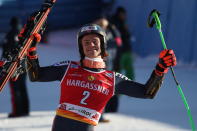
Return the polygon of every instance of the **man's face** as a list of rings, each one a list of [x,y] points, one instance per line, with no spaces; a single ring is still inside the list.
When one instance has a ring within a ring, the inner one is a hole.
[[[89,35],[85,35],[82,39],[82,45],[85,56],[91,58],[101,58],[101,47],[100,49],[101,42],[99,36],[95,34],[87,34]]]

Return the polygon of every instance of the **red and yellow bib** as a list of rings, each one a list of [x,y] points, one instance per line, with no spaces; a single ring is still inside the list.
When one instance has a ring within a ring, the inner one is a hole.
[[[57,115],[63,116],[64,117],[69,118],[83,122],[94,125],[97,125],[102,112],[105,106],[109,100],[114,94],[114,73],[111,71],[107,71],[105,70],[101,72],[94,72],[87,70],[83,68],[75,62],[71,62],[61,82],[61,91],[60,102],[59,106],[57,110]]]

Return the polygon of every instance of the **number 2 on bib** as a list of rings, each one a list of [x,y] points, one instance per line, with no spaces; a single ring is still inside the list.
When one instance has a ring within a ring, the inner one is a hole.
[[[90,96],[90,92],[88,91],[84,91],[83,94],[84,97],[81,99],[80,104],[82,104],[86,105],[88,104],[84,101]]]

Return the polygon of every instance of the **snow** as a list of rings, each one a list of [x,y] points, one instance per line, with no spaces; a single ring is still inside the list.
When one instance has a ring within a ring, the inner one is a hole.
[[[119,109],[118,113],[109,113],[104,115],[105,118],[110,119],[110,123],[101,123],[96,127],[96,131],[145,131],[184,131],[191,130],[186,110],[176,87],[176,85],[170,72],[168,72],[161,88],[154,100],[130,98],[130,97],[121,95]],[[59,97],[59,82],[31,82],[27,79],[28,90],[30,102],[31,110],[30,116],[26,117],[16,118],[11,119],[7,118],[7,114],[11,112],[10,95],[8,83],[0,95],[0,131],[50,131],[55,113],[55,110],[57,106]],[[63,60],[79,60],[79,56],[76,41],[76,36],[77,30],[73,30],[59,31],[50,33],[49,38],[49,44],[38,44],[38,52],[41,66],[47,66]],[[196,94],[197,90],[196,86],[197,84],[197,67],[182,63],[176,66],[175,71],[177,79],[180,83],[189,105],[196,125],[197,125],[197,104],[195,101],[197,98]],[[141,58],[136,55],[134,64],[136,77],[136,81],[143,83],[148,79],[157,60],[157,56],[150,56],[146,58]]]
[[[95,130],[98,131],[110,131],[108,130],[115,131],[131,131],[131,129],[135,131],[143,131],[141,130],[150,131],[188,131],[183,129],[182,129],[174,127],[174,126],[151,120],[139,118],[136,117],[123,115],[118,113],[119,114],[107,114],[106,117],[110,118],[112,122],[106,123],[102,123],[97,126],[96,126]],[[23,117],[19,118],[7,119],[5,114],[1,114],[0,117],[1,117],[0,122],[1,120],[0,126],[4,128],[0,128],[3,131],[48,131],[51,129],[51,125],[53,120],[53,116],[55,115],[53,111],[34,111],[36,112],[32,112],[30,117]],[[144,126],[139,126],[142,125]]]

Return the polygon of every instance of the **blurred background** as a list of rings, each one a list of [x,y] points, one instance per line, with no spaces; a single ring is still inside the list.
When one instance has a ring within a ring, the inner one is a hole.
[[[57,2],[55,6],[48,19],[48,27],[50,31],[59,29],[70,28],[82,25],[83,24],[91,22],[95,19],[101,14],[107,15],[111,15],[117,6],[122,6],[126,9],[128,17],[127,18],[128,27],[132,33],[133,39],[133,51],[137,54],[141,56],[145,56],[155,54],[162,49],[160,44],[160,40],[156,31],[147,28],[147,18],[149,14],[152,9],[158,9],[161,13],[161,20],[166,41],[168,44],[168,48],[173,48],[175,51],[178,59],[188,63],[197,63],[197,52],[194,50],[197,50],[197,37],[196,39],[197,31],[197,19],[196,15],[197,9],[197,0],[178,0],[180,1],[172,0],[110,0],[62,0]],[[9,21],[12,16],[17,16],[21,18],[24,24],[29,15],[34,11],[40,7],[42,1],[38,0],[0,0],[0,34],[4,33],[8,30],[9,26]],[[4,35],[0,35],[2,37]]]
[[[131,47],[130,52],[132,52],[132,60],[126,60],[132,61],[133,67],[133,79],[144,84],[149,77],[158,59],[158,54],[162,49],[161,41],[158,32],[155,28],[148,28],[147,21],[149,14],[153,9],[159,10],[161,14],[160,18],[165,39],[168,47],[174,50],[178,60],[178,65],[174,68],[185,94],[191,109],[195,124],[197,124],[197,105],[196,101],[197,97],[196,93],[197,77],[197,19],[196,15],[197,9],[197,0],[106,0],[57,0],[47,20],[47,28],[41,42],[38,46],[38,53],[41,66],[51,65],[58,61],[67,60],[79,60],[79,55],[76,41],[78,28],[83,25],[94,21],[103,16],[107,18],[111,22],[116,13],[118,7],[122,7],[126,13],[125,27],[129,33],[129,43]],[[191,129],[185,107],[177,90],[170,71],[166,76],[163,85],[159,92],[154,100],[147,100],[131,98],[124,96],[119,96],[119,104],[117,113],[113,114],[106,114],[106,117],[112,121],[108,124],[100,124],[95,131],[128,131],[132,130],[137,131],[147,130],[154,131],[187,131]],[[30,117],[24,117],[17,119],[8,119],[7,115],[11,110],[11,95],[8,83],[0,95],[0,131],[11,131],[42,130],[46,131],[50,130],[55,110],[56,109],[59,97],[59,82],[31,82],[27,78],[27,91],[29,95]],[[39,9],[43,1],[41,0],[0,0],[0,45],[2,45],[5,37],[10,28],[10,21],[12,17],[19,17],[23,26],[30,14]],[[0,48],[1,53],[3,48]]]

